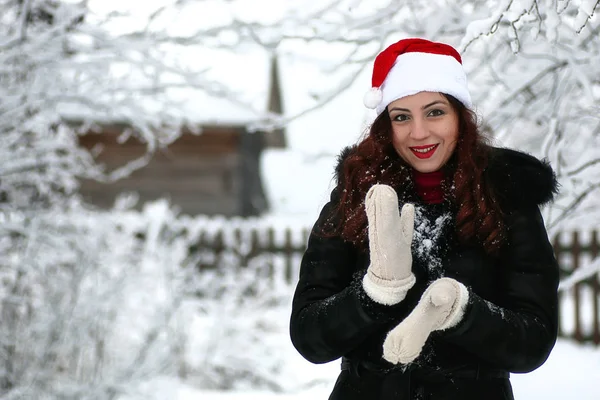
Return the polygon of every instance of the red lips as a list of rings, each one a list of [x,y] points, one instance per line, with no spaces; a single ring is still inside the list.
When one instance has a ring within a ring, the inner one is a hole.
[[[409,147],[413,154],[420,159],[426,159],[431,157],[435,152],[439,146],[439,144],[431,145],[418,146],[415,146]],[[423,151],[427,149],[431,149],[427,151]]]

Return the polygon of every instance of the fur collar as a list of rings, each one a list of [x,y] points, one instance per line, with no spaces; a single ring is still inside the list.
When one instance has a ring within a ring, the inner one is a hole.
[[[335,170],[335,174],[336,184],[339,184],[343,179],[343,164],[345,160],[357,147],[356,145],[351,145],[353,146],[348,146],[343,149],[337,157]]]
[[[558,184],[555,173],[547,160],[540,160],[528,154],[515,150],[504,148],[490,147],[490,156],[488,165],[485,171],[486,178],[490,181],[493,190],[503,208],[513,209],[533,205],[544,205],[552,201],[558,192]],[[336,178],[338,183],[343,179],[343,172],[342,168],[344,160],[355,150],[356,146],[350,146],[343,149],[337,159],[337,165],[335,169]]]
[[[500,203],[515,208],[531,205],[544,205],[552,201],[558,192],[558,184],[555,173],[547,160],[540,160],[526,153],[510,149],[492,147],[489,162],[485,172]]]

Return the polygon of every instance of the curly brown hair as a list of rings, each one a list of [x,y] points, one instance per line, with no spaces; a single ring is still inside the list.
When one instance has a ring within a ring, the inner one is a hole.
[[[504,242],[505,227],[502,212],[491,189],[484,178],[484,171],[488,163],[490,147],[478,127],[476,114],[452,96],[445,95],[459,117],[459,139],[453,155],[444,168],[446,178],[443,183],[445,198],[455,207],[455,231],[460,242],[467,244],[480,243],[488,254],[496,254]],[[362,249],[366,248],[368,242],[367,219],[364,209],[364,199],[370,187],[376,184],[386,184],[396,189],[400,198],[407,198],[414,189],[412,182],[412,169],[398,154],[392,144],[391,120],[386,110],[375,119],[369,130],[368,134],[343,160],[338,173],[338,191],[339,200],[335,208],[336,224],[330,225],[337,235]]]

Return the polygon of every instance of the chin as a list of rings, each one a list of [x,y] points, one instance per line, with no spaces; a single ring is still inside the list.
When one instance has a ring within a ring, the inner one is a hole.
[[[412,153],[408,153],[398,152],[401,158],[415,170],[422,173],[426,173],[433,172],[437,171],[441,169],[444,163],[440,161],[438,155],[436,154],[430,159],[424,160],[416,158]]]
[[[429,164],[425,165],[421,163],[411,163],[412,168],[419,172],[423,173],[427,173],[434,172],[440,170],[442,166],[437,163],[433,164]]]

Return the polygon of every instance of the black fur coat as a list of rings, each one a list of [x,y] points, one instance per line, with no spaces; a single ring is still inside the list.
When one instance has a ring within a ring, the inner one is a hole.
[[[492,148],[485,178],[497,195],[505,215],[507,242],[498,256],[489,256],[480,246],[459,245],[452,230],[453,214],[450,204],[424,204],[415,194],[399,196],[399,208],[406,202],[415,202],[416,214],[413,247],[413,269],[417,282],[402,302],[393,306],[379,305],[366,296],[361,283],[369,263],[369,255],[338,237],[324,237],[315,233],[330,216],[338,198],[336,188],[317,221],[301,263],[300,274],[292,306],[290,333],[293,344],[306,359],[315,363],[325,363],[341,358],[343,367],[330,398],[347,400],[458,399],[513,399],[508,373],[532,371],[544,363],[555,343],[557,335],[557,304],[558,266],[538,207],[552,199],[558,188],[555,176],[549,165],[523,153],[508,149]],[[451,329],[431,334],[419,358],[407,366],[395,366],[382,359],[382,344],[387,333],[408,315],[429,283],[442,276],[451,277],[463,283],[469,289],[469,301],[462,321]],[[348,148],[340,157],[340,163],[349,152]]]

